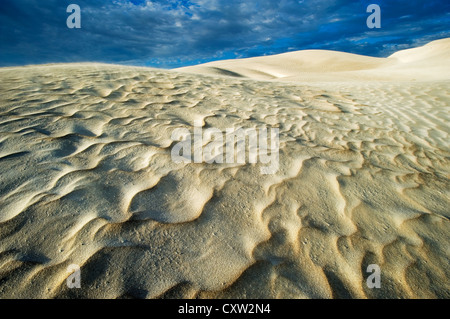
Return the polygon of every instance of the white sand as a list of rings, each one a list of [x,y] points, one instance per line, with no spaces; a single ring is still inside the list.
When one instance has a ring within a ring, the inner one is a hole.
[[[442,39],[430,43],[422,47],[397,52],[387,58],[377,58],[333,51],[317,50],[308,50],[293,52],[270,56],[233,60],[217,61],[196,66],[180,68],[179,71],[200,74],[235,76],[263,80],[293,81],[300,82],[322,81],[331,82],[354,81],[429,81],[448,80],[450,76],[450,39]]]
[[[72,297],[105,298],[131,297],[200,298],[313,298],[450,297],[450,223],[450,144],[449,140],[450,62],[450,39],[444,39],[416,49],[399,52],[386,59],[365,57],[337,52],[309,51],[242,60],[216,62],[175,71],[99,64],[61,64],[0,69],[0,298],[59,298]],[[261,175],[259,164],[178,164],[171,161],[172,133],[175,128],[191,128],[195,120],[203,120],[205,127],[278,127],[280,131],[280,170],[274,175]],[[381,269],[381,289],[369,289],[366,284],[368,264],[378,264]],[[82,289],[67,289],[68,265],[81,265]]]

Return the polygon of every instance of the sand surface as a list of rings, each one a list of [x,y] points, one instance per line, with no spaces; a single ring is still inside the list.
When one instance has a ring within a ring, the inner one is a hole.
[[[450,298],[450,138],[450,71],[450,40],[445,39],[383,59],[327,51],[306,51],[245,60],[216,62],[174,71],[100,64],[61,64],[0,69],[0,298],[353,298]],[[176,163],[171,159],[172,133],[177,127],[192,130],[195,121],[200,121],[204,127],[229,128],[277,127],[280,132],[279,170],[275,174],[261,175],[261,164]],[[381,270],[381,289],[367,288],[367,265],[378,264]],[[66,284],[69,264],[81,266],[81,289],[69,289]]]
[[[219,61],[189,67],[179,68],[178,71],[200,74],[219,75],[250,78],[260,80],[267,80],[308,82],[377,81],[387,82],[398,81],[431,81],[448,80],[450,76],[450,39],[444,39],[431,42],[424,46],[407,50],[400,51],[387,58],[377,58],[335,51],[317,50],[305,50],[270,56],[243,59]]]

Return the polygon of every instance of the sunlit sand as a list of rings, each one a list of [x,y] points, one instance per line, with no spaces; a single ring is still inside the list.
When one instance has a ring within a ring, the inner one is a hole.
[[[301,51],[272,56],[230,61],[221,61],[175,70],[168,70],[101,64],[61,64],[7,68],[0,68],[0,298],[398,298],[449,298],[450,218],[450,109],[450,39],[443,39],[415,49],[401,51],[385,59],[329,51]],[[268,127],[280,129],[279,170],[273,174],[261,174],[262,163],[176,163],[171,159],[172,133],[177,127],[192,130],[195,120],[217,129]],[[367,265],[378,264],[381,270],[381,289],[366,286]],[[66,281],[70,264],[80,265],[82,282],[79,289],[68,289]]]

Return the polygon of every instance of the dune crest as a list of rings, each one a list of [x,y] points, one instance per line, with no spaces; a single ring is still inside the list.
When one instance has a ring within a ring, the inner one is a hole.
[[[450,190],[449,74],[418,77],[416,82],[395,82],[396,77],[406,78],[423,71],[413,63],[427,60],[427,48],[401,52],[387,59],[368,58],[342,53],[307,52],[241,61],[224,61],[183,70],[215,75],[211,76],[145,68],[97,64],[64,64],[0,69],[0,298],[408,298],[449,298]],[[176,163],[171,159],[172,133],[177,127],[192,130],[196,120],[225,132],[227,128],[277,127],[280,132],[279,170],[273,175],[261,175],[261,163]],[[373,263],[381,268],[381,289],[371,289],[366,285],[367,267]],[[73,264],[81,266],[81,289],[67,288],[68,267]],[[382,72],[399,72],[387,82]],[[310,77],[320,82],[297,83]],[[371,81],[354,82],[365,77]],[[408,64],[412,71],[403,73]],[[277,81],[255,81],[261,78]]]
[[[208,75],[220,75],[250,78],[260,80],[271,80],[303,82],[379,81],[425,81],[448,80],[450,76],[450,38],[447,38],[431,42],[422,47],[400,51],[387,58],[378,58],[335,51],[319,50],[304,50],[269,56],[211,62],[199,65],[176,69],[177,71]]]

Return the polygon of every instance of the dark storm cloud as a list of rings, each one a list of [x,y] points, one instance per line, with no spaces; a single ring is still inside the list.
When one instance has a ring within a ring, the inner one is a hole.
[[[37,63],[91,61],[172,67],[208,61],[214,59],[263,55],[310,48],[321,49],[330,49],[377,56],[386,56],[397,50],[425,43],[432,40],[449,36],[450,8],[448,1],[391,0],[387,1],[312,0],[250,1],[218,0],[166,1],[120,0],[115,1],[59,0],[1,0],[0,5],[0,66]],[[366,7],[372,3],[380,4],[382,11],[382,29],[369,30],[366,25]],[[73,2],[81,7],[82,29],[69,29],[66,25],[66,8]]]

